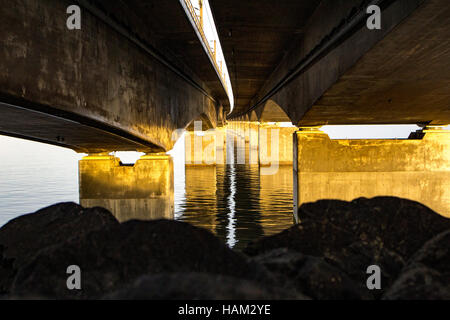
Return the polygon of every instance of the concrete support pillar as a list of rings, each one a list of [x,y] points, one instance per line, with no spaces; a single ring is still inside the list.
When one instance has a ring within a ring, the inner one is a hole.
[[[244,144],[245,142],[245,126],[244,121],[240,120],[239,123],[239,132],[240,138],[244,140]]]
[[[227,131],[226,127],[218,127],[215,129],[216,135],[216,164],[222,165],[226,163],[226,149]]]
[[[450,217],[450,131],[429,128],[412,135],[416,138],[400,140],[331,140],[328,135],[316,129],[302,129],[294,134],[294,216],[302,203],[312,202],[322,199],[336,199],[348,201],[361,197],[392,196],[406,198],[420,202],[440,214]]]
[[[243,122],[244,130],[244,135],[245,143],[249,143],[250,139],[250,123],[249,121],[245,121]]]
[[[236,121],[236,134],[239,139],[241,136],[241,126],[240,121]]]
[[[225,131],[226,147],[226,152],[225,159],[227,164],[235,163],[236,164],[246,164],[246,146],[245,141],[240,135],[240,121],[234,121],[229,123]]]
[[[201,132],[197,131],[187,131],[185,135],[185,163],[187,166],[192,165],[216,165],[216,134],[215,130],[209,130]]]
[[[259,122],[249,122],[249,158],[250,164],[259,164]]]
[[[122,165],[119,158],[105,154],[90,155],[79,161],[79,184],[80,204],[85,207],[101,206],[111,211],[120,222],[132,219],[146,220],[163,218],[174,219],[174,182],[172,157],[164,154],[149,154],[142,156],[134,165]]]
[[[294,127],[282,127],[277,124],[271,124],[263,123],[259,125],[259,162],[261,166],[269,166],[274,164],[279,165],[292,165],[293,163],[292,143],[293,139],[292,136],[298,128]]]

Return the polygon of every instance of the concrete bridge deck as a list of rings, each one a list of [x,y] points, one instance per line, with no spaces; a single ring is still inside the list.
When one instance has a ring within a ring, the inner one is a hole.
[[[230,108],[225,88],[179,1],[76,1],[82,7],[82,30],[68,30],[66,25],[68,1],[13,1],[2,9],[0,64],[0,133],[69,147],[81,152],[101,152],[123,150],[158,152],[170,150],[174,143],[172,136],[174,130],[188,127],[195,119],[203,119],[210,128],[222,125]],[[346,1],[234,1],[212,0],[211,4],[230,73],[236,104],[230,118],[266,121],[289,121],[298,126],[311,126],[328,124],[374,124],[405,123],[446,124],[450,122],[450,35],[448,25],[450,21],[450,6],[446,0]],[[370,1],[381,6],[382,30],[368,30],[366,9]]]
[[[119,150],[157,152],[170,150],[175,142],[171,137],[174,130],[187,127],[193,119],[202,118],[207,120],[212,127],[222,120],[228,104],[227,94],[215,69],[204,50],[181,5],[175,1],[131,1],[127,2],[97,1],[77,1],[81,7],[82,19],[81,30],[69,30],[66,26],[67,8],[73,2],[56,0],[30,1],[12,0],[2,7],[0,23],[0,89],[0,133],[69,147],[82,152],[101,152]]]
[[[82,9],[82,30],[69,30],[66,26],[68,0],[12,0],[0,10],[0,133],[62,146],[90,154],[117,151],[143,151],[147,154],[136,168],[121,168],[118,159],[94,158],[111,171],[127,176],[132,185],[141,178],[132,174],[154,168],[166,168],[160,179],[150,180],[155,203],[164,203],[170,209],[173,167],[170,158],[163,155],[175,145],[177,129],[194,130],[194,120],[202,120],[202,130],[225,126],[233,130],[233,143],[250,144],[251,160],[262,166],[289,164],[294,166],[294,205],[324,197],[347,198],[385,193],[414,198],[450,210],[449,179],[449,133],[436,128],[450,123],[450,3],[446,0],[352,0],[264,1],[210,0],[227,63],[236,103],[232,113],[223,80],[179,1],[133,0],[128,1],[76,0]],[[400,142],[383,141],[367,142],[344,141],[332,143],[313,128],[328,124],[419,124],[427,128]],[[226,141],[210,131],[208,145],[199,144],[200,164],[215,165]],[[381,29],[370,30],[366,24],[368,17],[367,6],[376,4],[381,10]],[[390,188],[395,175],[406,177],[407,185],[420,176],[421,188]],[[339,192],[346,183],[356,187],[343,195]],[[282,128],[272,122],[291,122],[295,127]],[[314,195],[303,187],[313,183],[317,191]],[[343,183],[342,172],[357,177]],[[88,157],[81,164],[84,169],[91,171]],[[195,140],[196,133],[188,133],[186,141]],[[373,180],[385,188],[375,189]]]
[[[411,124],[415,123],[448,124],[450,120],[450,33],[450,6],[446,0],[348,1],[303,1],[294,3],[281,1],[277,7],[266,2],[212,0],[217,12],[217,24],[226,48],[230,51],[234,50],[234,55],[227,55],[237,103],[232,115],[238,118],[255,111],[259,120],[267,107],[265,121],[289,121],[298,126],[312,126],[330,124]],[[366,25],[368,3],[381,6],[381,30],[369,30]],[[232,28],[234,37],[226,36]],[[276,14],[278,9],[284,14]]]

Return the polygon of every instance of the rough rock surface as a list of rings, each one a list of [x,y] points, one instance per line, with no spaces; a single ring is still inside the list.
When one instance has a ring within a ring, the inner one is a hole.
[[[289,299],[304,300],[309,298],[301,294],[272,287],[267,287],[258,283],[228,276],[199,273],[163,273],[161,274],[144,276],[135,281],[133,284],[111,294],[106,295],[103,299],[124,300],[131,300],[135,299],[142,300],[152,299],[169,300],[258,300]]]
[[[263,265],[277,276],[277,281],[280,285],[287,283],[292,285],[300,292],[314,299],[326,300],[341,299],[371,299],[372,297],[362,286],[355,283],[344,273],[340,270],[326,262],[323,258],[309,256],[283,248],[273,250],[258,256],[252,260]]]
[[[149,221],[130,221],[120,224],[107,210],[99,208],[85,209],[73,203],[59,204],[13,220],[0,229],[0,297],[18,298],[35,297],[45,298],[168,299],[304,299],[308,297],[317,299],[450,299],[450,219],[440,216],[421,204],[404,199],[380,197],[372,199],[358,199],[351,202],[328,200],[304,205],[298,210],[301,223],[276,235],[264,238],[249,245],[245,250],[249,257],[230,249],[210,232],[185,223],[165,220]],[[367,290],[367,267],[373,264],[380,266],[382,279],[382,290]],[[68,290],[66,282],[69,275],[65,272],[70,264],[81,267],[82,290]]]
[[[104,229],[119,225],[119,223],[110,212],[102,208],[94,208],[86,209],[74,203],[61,203],[40,210],[34,213],[25,215],[12,220],[5,225],[0,230],[0,293],[8,293],[12,280],[18,269],[31,260],[39,251],[51,246],[59,244],[71,238],[84,235],[94,230]]]
[[[329,254],[326,261],[343,271],[355,282],[366,288],[366,282],[368,275],[366,272],[368,266],[375,265],[379,266],[382,271],[381,274],[381,278],[382,290],[370,291],[374,298],[380,298],[385,288],[389,287],[394,281],[405,265],[405,260],[394,251],[385,248],[381,245],[363,241],[358,241],[333,254]]]
[[[393,250],[404,258],[408,258],[415,252],[428,240],[434,236],[450,228],[450,219],[441,216],[419,203],[409,200],[391,197],[377,197],[370,199],[362,198],[349,202],[334,200],[323,200],[313,203],[308,203],[301,206],[298,213],[301,223],[276,235],[264,238],[259,241],[252,243],[245,249],[246,253],[252,256],[277,248],[284,247],[309,255],[320,256],[334,255],[338,251],[359,241],[372,243],[374,247],[379,246]]]
[[[234,252],[208,231],[180,222],[164,220],[148,221],[135,221],[124,222],[116,227],[104,230],[95,231],[41,251],[30,263],[20,269],[13,285],[12,293],[19,296],[23,294],[34,294],[51,297],[64,298],[96,298],[125,286],[145,274],[196,272],[225,275],[258,281],[268,281],[269,276],[265,269],[254,263],[249,263],[244,255]],[[66,285],[67,276],[65,272],[68,265],[78,265],[82,271],[82,290],[68,291]]]
[[[383,297],[385,299],[396,300],[400,299],[405,300],[420,299],[418,300],[431,299],[441,299],[450,300],[450,230],[449,230],[438,235],[426,243],[410,260],[398,278]]]
[[[342,271],[357,284],[365,286],[368,275],[366,273],[367,267],[371,265],[378,265],[382,271],[382,290],[370,291],[374,298],[380,298],[395,281],[412,257],[427,241],[443,231],[450,229],[450,219],[441,216],[419,203],[409,200],[391,197],[379,197],[371,199],[360,198],[350,202],[331,200],[324,200],[313,203],[304,204],[299,209],[299,217],[302,222],[276,235],[264,238],[248,245],[244,252],[251,256],[257,256],[278,248],[285,248],[300,253],[321,258],[330,265]],[[432,260],[428,253],[437,251],[430,243],[421,255],[427,257]],[[437,263],[436,259],[426,266],[434,271],[433,266]],[[444,266],[450,270],[450,264],[445,260]],[[444,244],[439,243],[437,247],[441,248]],[[303,272],[300,267],[298,273]]]

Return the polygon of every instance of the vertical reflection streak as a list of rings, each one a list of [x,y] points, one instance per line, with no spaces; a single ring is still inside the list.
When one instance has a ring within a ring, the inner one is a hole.
[[[237,244],[236,237],[236,232],[235,228],[236,222],[235,216],[236,204],[235,200],[236,194],[236,179],[235,156],[234,143],[230,144],[228,142],[229,139],[235,139],[234,134],[231,134],[231,138],[227,133],[227,157],[229,155],[231,159],[227,159],[227,163],[229,163],[230,173],[230,193],[228,199],[228,208],[229,210],[227,215],[228,219],[228,223],[226,228],[227,232],[227,244],[231,249]]]
[[[237,242],[236,238],[235,219],[235,214],[236,204],[235,200],[236,190],[236,171],[233,163],[230,167],[230,194],[228,198],[228,206],[229,210],[228,214],[227,237],[227,243],[230,248],[233,248]]]
[[[173,157],[174,173],[174,219],[178,220],[182,219],[186,205],[186,183],[185,160],[185,137],[186,133],[183,132],[176,142],[173,149],[167,153]]]

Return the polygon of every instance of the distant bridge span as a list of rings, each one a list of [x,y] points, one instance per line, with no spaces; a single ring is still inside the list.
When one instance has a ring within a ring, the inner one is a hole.
[[[133,0],[122,2],[99,0],[92,1],[78,0],[83,10],[82,29],[71,31],[66,28],[66,9],[72,2],[54,0],[28,1],[12,0],[7,7],[2,8],[0,23],[0,133],[55,144],[90,153],[127,150],[161,152],[170,150],[174,144],[172,133],[178,128],[190,128],[193,120],[202,119],[208,128],[223,124],[230,109],[226,91],[218,74],[179,1]],[[388,0],[366,1],[358,0],[262,1],[210,0],[235,94],[235,108],[229,118],[265,121],[290,121],[297,126],[313,126],[329,124],[389,124],[412,123],[441,125],[450,123],[450,3],[446,0]],[[366,7],[373,2],[382,8],[382,30],[368,30]]]
[[[185,128],[196,118],[207,119],[210,126],[215,127],[227,111],[228,99],[224,89],[179,1],[130,1],[127,5],[113,1],[78,1],[82,9],[82,30],[69,30],[66,26],[67,15],[66,10],[72,1],[51,0],[27,1],[12,0],[1,10],[0,25],[0,133],[7,135],[68,147],[80,152],[94,153],[125,150],[130,151],[159,152],[171,150],[174,144],[172,134],[176,129]]]
[[[254,110],[263,121],[289,121],[298,126],[309,126],[341,124],[413,124],[417,123],[441,125],[450,123],[450,24],[450,3],[445,0],[397,0],[363,1],[359,0],[279,2],[280,16],[259,2],[232,0],[210,0],[217,13],[217,23],[224,47],[235,51],[234,56],[228,56],[227,64],[232,73],[236,104],[231,118],[238,119]],[[365,12],[369,4],[378,4],[381,9],[381,30],[369,30],[365,24],[369,15]],[[230,29],[245,47],[241,48],[233,37],[226,36]],[[254,12],[255,16],[242,13]]]

